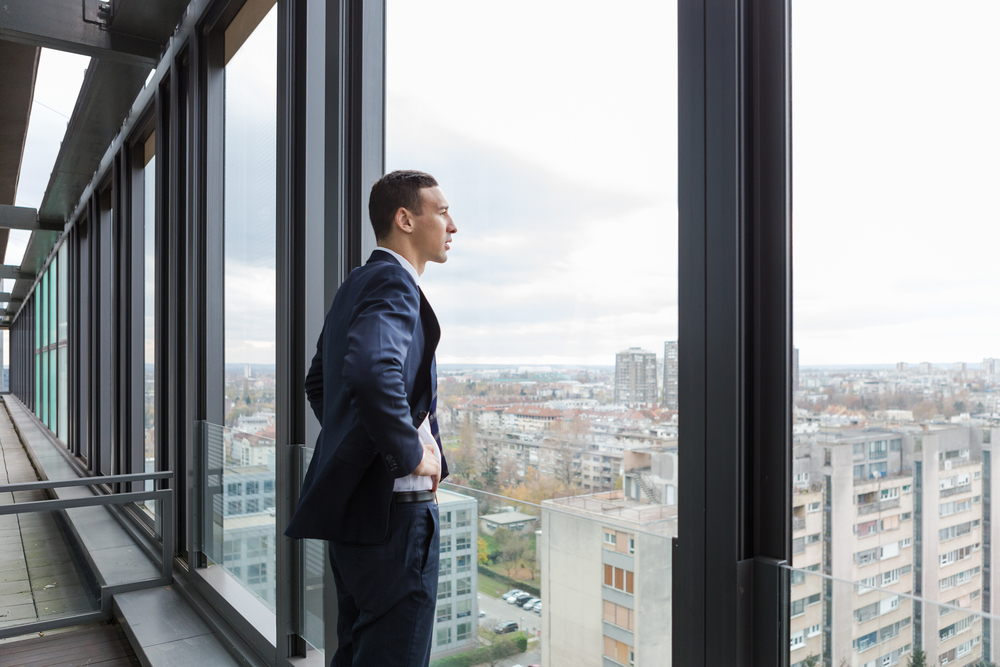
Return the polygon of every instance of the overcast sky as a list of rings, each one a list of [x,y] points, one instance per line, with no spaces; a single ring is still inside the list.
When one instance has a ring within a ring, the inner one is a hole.
[[[602,3],[485,3],[389,0],[387,166],[423,168],[439,177],[459,228],[447,266],[429,266],[423,284],[443,323],[440,361],[613,363],[615,351],[637,344],[663,354],[663,342],[676,336],[676,4],[658,1],[629,3],[630,12],[602,12]],[[996,78],[998,2],[965,2],[951,5],[880,0],[876,2],[795,3],[793,12],[795,341],[804,364],[979,361],[1000,354],[997,273],[992,260],[1000,253],[1000,227],[994,201],[999,179]]]
[[[456,0],[388,1],[387,168],[424,168],[439,177],[459,228],[447,266],[429,265],[422,283],[443,324],[440,362],[577,363],[612,364],[615,352],[635,344],[663,354],[663,342],[677,336],[676,94],[676,6],[660,0],[635,1],[612,13],[600,1],[473,3]],[[952,3],[853,0],[837,3],[796,2],[793,10],[795,339],[803,364],[977,361],[1000,353],[999,279],[992,260],[1000,253],[1000,223],[994,202],[998,179],[998,44],[993,33],[1000,17],[1000,3],[987,1]],[[17,204],[38,206],[88,59],[43,50]],[[25,241],[12,233],[6,263],[19,259]]]

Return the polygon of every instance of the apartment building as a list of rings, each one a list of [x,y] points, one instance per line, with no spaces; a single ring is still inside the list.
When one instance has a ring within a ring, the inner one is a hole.
[[[906,657],[916,646],[925,651],[930,664],[962,666],[996,658],[996,623],[980,615],[991,610],[992,547],[999,535],[991,517],[991,499],[998,496],[991,470],[992,441],[1000,437],[1000,430],[947,424],[910,425],[894,429],[827,429],[811,436],[801,436],[795,446],[793,508],[793,567],[805,570],[792,575],[791,665],[805,665],[809,656],[819,656],[825,664],[883,667],[906,663]],[[810,570],[830,575],[832,579],[808,576]]]
[[[477,502],[475,498],[439,488],[437,493],[440,519],[440,561],[438,595],[432,654],[436,658],[474,648],[477,644],[478,619],[476,598],[478,589],[477,544]]]
[[[983,611],[984,566],[983,487],[982,464],[983,439],[981,429],[944,427],[919,432],[914,435],[914,461],[917,507],[915,512],[918,581],[916,594],[945,605],[920,604],[915,625],[915,633],[928,656],[942,665],[967,665],[977,662],[985,655],[981,647],[984,631],[978,611]]]
[[[634,406],[647,405],[654,405],[658,403],[657,366],[656,356],[654,352],[650,352],[637,347],[631,347],[624,351],[617,353],[615,371],[615,402],[622,405]]]
[[[671,538],[677,536],[677,509],[626,498],[621,490],[544,501],[539,549],[541,558],[543,610],[541,651],[543,667],[629,667],[633,665],[671,665]]]
[[[663,386],[663,403],[666,408],[670,410],[678,410],[678,341],[668,341],[664,343]]]

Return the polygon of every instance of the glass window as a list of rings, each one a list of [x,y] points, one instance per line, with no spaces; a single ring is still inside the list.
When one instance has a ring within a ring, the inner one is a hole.
[[[276,330],[276,178],[278,13],[273,0],[248,0],[225,31],[224,103],[223,246],[223,383],[226,412],[223,417],[228,445],[226,476],[246,477],[244,466],[266,466],[273,483],[275,450],[276,388],[275,350]],[[256,582],[243,582],[274,611],[275,581],[272,577]],[[274,538],[274,516],[260,515],[256,529]],[[257,510],[257,502],[248,499],[245,511]],[[240,526],[224,525],[223,532],[242,531]]]
[[[153,472],[156,468],[155,398],[156,392],[156,348],[155,343],[156,309],[156,180],[155,131],[144,141],[143,150],[143,313],[143,419],[144,472]],[[151,513],[155,512],[155,501],[147,501],[145,508]],[[150,480],[145,483],[146,490],[153,490],[154,482]]]

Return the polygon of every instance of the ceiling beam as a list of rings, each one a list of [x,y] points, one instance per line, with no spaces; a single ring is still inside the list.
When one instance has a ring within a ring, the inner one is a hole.
[[[20,267],[11,265],[0,265],[0,279],[29,280],[33,280],[36,276],[28,272],[22,272]]]
[[[45,222],[38,220],[37,210],[33,208],[6,205],[0,204],[0,229],[13,229],[34,231],[38,230],[53,231],[62,231],[65,225],[60,222]]]
[[[162,44],[154,40],[110,30],[97,11],[98,2],[82,0],[5,0],[0,6],[0,39],[40,47],[47,47],[97,58],[143,64],[154,67],[159,57]]]

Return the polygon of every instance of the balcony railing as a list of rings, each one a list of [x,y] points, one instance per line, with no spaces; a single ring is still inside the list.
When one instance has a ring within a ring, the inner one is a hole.
[[[944,498],[963,493],[971,493],[972,488],[970,483],[965,485],[958,486],[948,489],[944,489],[939,492],[939,497]]]
[[[897,498],[865,504],[858,507],[858,514],[863,515],[880,512],[880,511],[888,509],[896,508],[900,506],[900,500]]]

